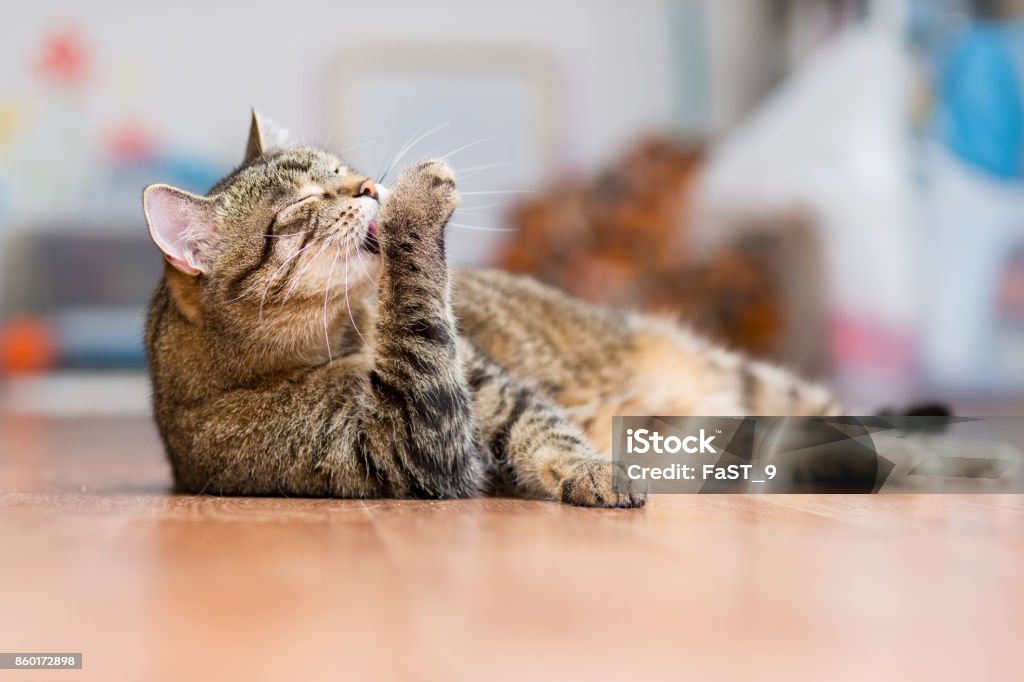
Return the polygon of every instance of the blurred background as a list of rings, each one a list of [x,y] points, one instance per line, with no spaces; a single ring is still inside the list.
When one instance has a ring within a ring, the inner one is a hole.
[[[272,2],[36,2],[7,10],[0,42],[0,410],[71,415],[148,413],[142,334],[145,304],[161,270],[161,258],[149,241],[139,199],[146,183],[165,182],[202,193],[242,159],[251,105],[308,143],[328,146],[371,177],[382,173],[405,143],[428,132],[401,161],[450,153],[465,199],[449,231],[450,255],[458,264],[495,265],[534,275],[586,298],[677,315],[733,348],[788,363],[836,386],[850,405],[865,410],[922,399],[945,399],[964,414],[1024,413],[1024,0],[656,0],[399,1],[369,5],[331,0]]]

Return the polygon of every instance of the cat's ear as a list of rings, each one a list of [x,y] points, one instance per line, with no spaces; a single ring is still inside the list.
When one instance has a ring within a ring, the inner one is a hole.
[[[248,140],[244,159],[243,163],[248,163],[264,155],[265,149],[260,117],[254,108],[252,113]]]
[[[143,196],[143,205],[151,236],[170,264],[183,273],[194,276],[207,272],[215,235],[213,206],[211,200],[164,184],[154,184],[145,188]]]
[[[276,124],[268,118],[260,115],[253,108],[245,157],[243,163],[248,163],[263,156],[272,149],[284,149],[295,145],[288,130]]]

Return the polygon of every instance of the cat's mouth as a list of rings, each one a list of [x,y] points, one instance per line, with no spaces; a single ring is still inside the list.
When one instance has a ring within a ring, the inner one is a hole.
[[[371,253],[376,255],[380,253],[380,248],[379,235],[376,222],[371,220],[367,228],[367,234],[361,246],[361,248]]]

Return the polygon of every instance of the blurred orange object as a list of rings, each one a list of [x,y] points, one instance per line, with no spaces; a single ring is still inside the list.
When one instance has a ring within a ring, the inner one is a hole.
[[[0,369],[5,373],[14,373],[39,371],[53,366],[57,362],[58,352],[54,331],[51,325],[39,318],[29,317],[7,319],[0,328]]]
[[[820,262],[813,217],[797,211],[766,214],[741,212],[716,218],[716,239],[701,245],[692,233],[691,202],[704,163],[701,145],[676,138],[651,138],[641,142],[597,177],[567,181],[520,205],[510,216],[511,224],[518,228],[517,238],[505,242],[497,263],[511,271],[529,274],[587,300],[679,317],[709,338],[753,356],[783,362],[815,377],[824,366]]]

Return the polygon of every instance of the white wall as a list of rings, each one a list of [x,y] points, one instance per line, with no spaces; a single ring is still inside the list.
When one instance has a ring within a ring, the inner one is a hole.
[[[71,183],[61,176],[62,154],[101,155],[103,139],[118,122],[140,121],[171,147],[198,150],[221,163],[233,163],[243,142],[248,106],[255,105],[315,141],[349,139],[325,115],[325,87],[334,56],[348,49],[383,50],[395,44],[506,45],[535,50],[549,60],[561,99],[557,172],[594,168],[643,133],[673,128],[680,111],[679,98],[710,98],[694,108],[707,112],[705,121],[688,121],[691,133],[719,133],[737,124],[778,76],[784,51],[778,35],[772,35],[770,4],[753,0],[533,0],[502,2],[471,0],[400,0],[372,3],[332,0],[168,1],[152,2],[35,0],[5,11],[0,30],[0,107],[12,103],[19,109],[20,128],[36,128],[28,154],[14,155],[0,139],[0,175],[32,176],[31,184],[54,183],[54,194]],[[77,27],[88,48],[90,80],[65,103],[67,122],[39,115],[40,108],[53,108],[54,93],[42,85],[33,66],[45,36],[67,26]],[[678,62],[681,52],[672,46],[675,38],[697,35],[706,45],[705,60],[698,66],[708,88],[690,87]],[[696,7],[687,15],[705,21],[695,34],[678,32],[679,7]],[[84,139],[68,144],[66,131],[52,128],[78,126]],[[0,225],[4,222],[4,200],[0,196]]]
[[[571,163],[593,164],[630,139],[636,131],[670,125],[671,80],[663,1],[525,0],[514,3],[447,0],[364,3],[312,0],[284,2],[111,2],[104,0],[77,3],[44,1],[19,3],[16,21],[5,20],[0,35],[0,99],[23,98],[39,89],[30,62],[46,32],[67,24],[79,26],[97,61],[92,70],[99,74],[76,103],[76,116],[99,129],[107,120],[133,114],[165,133],[175,144],[207,150],[214,157],[235,158],[242,143],[248,108],[252,103],[273,112],[284,123],[303,128],[308,137],[326,135],[329,124],[319,114],[324,70],[333,54],[345,46],[419,42],[511,43],[535,47],[551,55],[562,79],[568,117],[566,156]]]

